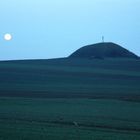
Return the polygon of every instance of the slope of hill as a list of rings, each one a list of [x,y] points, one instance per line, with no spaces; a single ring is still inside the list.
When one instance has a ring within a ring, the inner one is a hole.
[[[45,98],[43,97],[58,98],[110,98],[130,100],[140,100],[140,61],[137,59],[106,59],[102,60],[94,59],[96,60],[84,59],[78,59],[62,58],[64,59],[40,60],[16,61],[0,62],[0,96],[5,96],[28,97],[40,97]]]
[[[91,45],[85,46],[79,49],[70,55],[70,57],[88,58],[104,58],[108,57],[113,58],[138,58],[138,56],[124,48],[119,45],[115,44],[116,43],[107,42],[105,43],[99,43]]]

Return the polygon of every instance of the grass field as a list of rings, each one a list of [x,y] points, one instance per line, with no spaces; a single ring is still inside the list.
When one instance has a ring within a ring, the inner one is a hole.
[[[84,59],[65,59],[42,60],[14,61],[0,62],[0,140],[33,140],[31,139],[40,140],[114,140],[140,140],[140,61],[137,59],[106,59],[102,60],[94,59],[96,60]]]
[[[52,99],[14,98],[0,98],[0,139],[12,140],[27,139],[25,140],[32,139],[41,139],[58,140],[60,139],[75,140],[79,139],[82,140],[140,140],[140,103],[131,102],[114,100],[96,99]]]
[[[98,60],[75,59],[54,59],[50,60],[46,60],[26,61],[18,61],[0,62],[0,96],[23,97],[42,97],[63,98],[99,98],[119,98],[129,100],[140,100],[140,61],[136,59],[121,59],[123,60],[117,59]]]

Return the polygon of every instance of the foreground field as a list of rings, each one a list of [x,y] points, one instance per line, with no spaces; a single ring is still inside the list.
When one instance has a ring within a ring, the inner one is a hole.
[[[40,140],[44,139],[51,140],[140,140],[140,103],[113,100],[93,99],[42,99],[8,98],[0,98],[0,140],[32,140],[30,139]]]

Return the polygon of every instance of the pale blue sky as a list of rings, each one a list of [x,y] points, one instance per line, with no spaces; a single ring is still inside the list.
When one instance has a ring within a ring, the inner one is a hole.
[[[19,59],[34,59],[50,58],[65,57],[69,55],[74,51],[79,48],[85,45],[97,43],[101,41],[101,36],[104,35],[107,42],[113,42],[117,43],[139,55],[140,55],[140,0],[1,0],[0,3],[0,60]],[[12,41],[7,42],[3,38],[5,33],[11,33],[13,37]]]

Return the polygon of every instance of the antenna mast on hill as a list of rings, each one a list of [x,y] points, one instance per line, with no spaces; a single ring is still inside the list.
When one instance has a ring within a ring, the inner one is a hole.
[[[104,36],[102,36],[102,41],[104,44]]]

